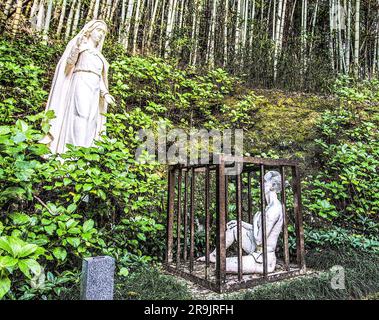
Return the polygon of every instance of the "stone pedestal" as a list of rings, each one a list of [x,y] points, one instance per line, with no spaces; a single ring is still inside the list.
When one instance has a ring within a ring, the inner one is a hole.
[[[107,256],[100,256],[98,257],[84,258],[82,268],[81,291],[81,300],[113,300],[114,282],[115,261],[114,258]]]

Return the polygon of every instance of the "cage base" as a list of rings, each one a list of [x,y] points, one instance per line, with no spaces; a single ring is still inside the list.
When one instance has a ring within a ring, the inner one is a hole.
[[[194,261],[192,272],[190,270],[190,266],[189,262],[182,262],[178,265],[174,262],[170,264],[165,264],[165,270],[169,273],[181,277],[210,290],[221,293],[231,292],[255,287],[255,286],[291,278],[303,275],[306,273],[305,268],[301,269],[295,264],[290,264],[289,270],[285,270],[283,263],[279,261],[274,272],[270,273],[265,277],[260,274],[244,274],[240,281],[237,274],[232,274],[226,273],[225,280],[220,283],[216,276],[216,269],[215,264],[211,263],[208,269],[206,277],[205,268],[205,263],[203,262]]]

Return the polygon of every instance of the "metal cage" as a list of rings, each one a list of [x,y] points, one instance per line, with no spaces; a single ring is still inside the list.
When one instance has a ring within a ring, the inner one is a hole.
[[[293,161],[219,155],[211,164],[182,165],[169,165],[168,180],[167,235],[165,265],[167,271],[187,279],[216,292],[225,292],[252,287],[256,285],[288,278],[303,274],[306,272],[305,261],[303,224],[301,209],[301,189],[298,163]],[[276,269],[271,273],[267,273],[267,244],[264,191],[264,174],[267,169],[277,169],[281,174],[282,183],[281,198],[284,215],[281,235],[282,251],[282,260],[278,259]],[[252,179],[254,175],[258,176],[254,181],[259,185],[255,190],[259,204],[258,208],[262,213],[262,234],[263,274],[242,274],[242,224],[244,212],[250,224],[253,216],[253,194]],[[228,209],[230,194],[227,187],[233,179],[235,184],[234,213],[237,224],[237,243],[234,254],[238,257],[238,274],[226,274],[226,259],[227,255],[225,243],[226,224],[231,216]],[[290,248],[289,241],[289,221],[292,217],[294,222],[290,231],[295,233],[296,245]],[[195,231],[197,219],[195,211],[203,212],[204,228]],[[215,265],[209,262],[210,246],[213,239],[217,254]],[[286,197],[286,171],[290,171],[288,178],[292,180],[292,184],[290,199]],[[225,174],[235,165],[243,166],[241,172],[233,176]],[[206,261],[201,263],[195,260],[195,250],[205,254]],[[296,260],[291,262],[290,249],[296,250]],[[243,191],[245,191],[245,200],[248,209],[243,210]],[[200,184],[195,181],[200,174],[205,182]],[[203,194],[202,201],[195,200],[195,194]],[[291,199],[291,210],[286,205]],[[215,210],[212,214],[212,204]],[[243,183],[243,179],[248,182]],[[212,194],[214,199],[212,203]]]

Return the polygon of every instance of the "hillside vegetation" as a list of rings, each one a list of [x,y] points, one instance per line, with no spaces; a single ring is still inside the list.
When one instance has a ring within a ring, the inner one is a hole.
[[[0,232],[0,296],[11,299],[64,298],[70,288],[76,288],[82,257],[94,255],[111,255],[117,259],[117,273],[122,282],[133,283],[134,271],[162,262],[165,246],[166,167],[156,161],[136,162],[135,151],[140,142],[135,136],[140,128],[156,130],[159,120],[171,127],[180,127],[188,132],[192,128],[242,128],[245,134],[244,149],[246,154],[263,157],[297,159],[301,164],[307,252],[314,253],[319,249],[352,248],[373,262],[379,252],[379,179],[378,82],[374,81],[356,82],[346,76],[335,82],[330,94],[321,96],[272,90],[257,90],[220,68],[206,70],[179,66],[172,61],[151,56],[127,55],[122,46],[109,41],[103,51],[111,63],[110,90],[117,103],[109,110],[106,135],[92,148],[70,147],[62,163],[54,157],[44,158],[47,148],[37,142],[48,130],[47,120],[54,115],[43,112],[56,63],[63,49],[62,44],[46,45],[27,37],[11,41],[4,37],[0,42]],[[371,285],[362,295],[353,293],[354,298],[379,290]],[[162,282],[186,295],[185,291],[163,279]],[[126,288],[125,293],[136,289]]]

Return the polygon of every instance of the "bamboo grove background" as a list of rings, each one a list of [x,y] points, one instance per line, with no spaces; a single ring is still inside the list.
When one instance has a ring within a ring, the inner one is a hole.
[[[326,84],[325,79],[330,79],[341,74],[349,75],[359,78],[375,78],[379,70],[379,0],[1,0],[1,31],[15,37],[26,32],[40,35],[42,41],[50,41],[56,39],[67,41],[90,19],[103,19],[109,24],[111,37],[121,43],[129,54],[153,54],[166,59],[176,59],[181,67],[190,65],[202,68],[222,68],[245,79],[252,85],[264,87],[275,87],[296,90],[300,89],[318,91]]]

